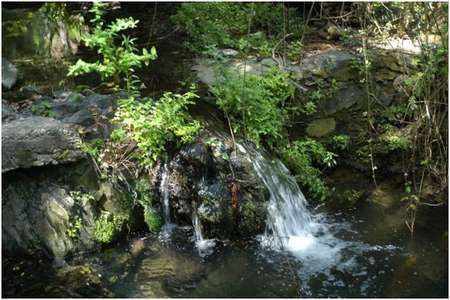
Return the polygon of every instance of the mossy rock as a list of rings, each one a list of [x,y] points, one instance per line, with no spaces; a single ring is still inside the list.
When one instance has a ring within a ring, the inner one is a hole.
[[[336,127],[336,123],[334,118],[325,118],[323,119],[319,119],[315,120],[309,124],[306,130],[306,131],[309,136],[316,137],[320,137],[325,136],[329,134],[334,131]]]

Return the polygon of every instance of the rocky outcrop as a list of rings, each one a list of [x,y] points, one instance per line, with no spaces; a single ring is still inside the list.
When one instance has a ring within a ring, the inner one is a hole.
[[[42,250],[52,257],[61,259],[68,253],[72,251],[91,249],[94,245],[93,233],[96,208],[93,196],[86,191],[87,186],[85,180],[92,177],[89,172],[89,167],[86,163],[70,164],[65,169],[58,166],[50,166],[30,169],[26,173],[19,170],[9,172],[2,185],[2,245],[5,252],[17,254],[37,250]]]
[[[17,80],[18,71],[16,67],[10,62],[5,58],[2,57],[2,86],[6,89],[11,89],[15,84]]]
[[[27,168],[35,166],[40,166],[52,164],[58,164],[76,161],[86,156],[80,149],[81,140],[77,131],[71,126],[50,118],[35,116],[30,117],[20,118],[12,121],[3,125],[2,130],[2,172],[8,171],[20,168]]]
[[[245,150],[233,149],[231,138],[225,134],[205,129],[194,144],[185,146],[178,152],[173,157],[168,163],[169,169],[169,197],[174,219],[177,224],[192,225],[192,217],[194,208],[202,224],[205,238],[218,238],[222,239],[236,237],[246,237],[253,236],[264,231],[269,196],[268,191],[253,169],[251,158]]]
[[[219,50],[217,56],[222,57],[222,64],[231,72],[259,75],[266,73],[274,66],[278,66],[283,70],[290,73],[295,83],[304,97],[308,97],[309,92],[318,91],[323,94],[335,89],[332,93],[322,97],[318,104],[318,115],[331,115],[341,111],[352,109],[358,109],[365,106],[368,97],[360,81],[361,77],[361,56],[355,50],[338,48],[332,45],[329,49],[305,52],[300,63],[294,62],[288,60],[282,65],[272,58],[261,59],[254,57],[240,58],[235,55],[226,56],[223,50]],[[374,84],[373,85],[377,99],[381,100],[385,105],[389,105],[397,99],[401,99],[404,95],[396,90],[394,82],[402,74],[415,67],[414,62],[415,53],[406,52],[398,49],[371,48],[372,58],[371,73]],[[212,58],[198,58],[192,67],[201,82],[209,86],[213,86],[223,80],[220,74],[217,60]],[[317,87],[318,82],[322,83]]]

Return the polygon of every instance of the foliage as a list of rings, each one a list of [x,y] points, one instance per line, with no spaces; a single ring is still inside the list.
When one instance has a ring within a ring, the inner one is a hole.
[[[191,119],[186,110],[188,105],[194,103],[193,99],[198,98],[193,89],[185,94],[180,94],[166,93],[155,103],[149,100],[142,102],[136,101],[132,98],[121,100],[116,116],[116,121],[123,125],[130,137],[137,143],[138,150],[138,159],[146,166],[151,166],[156,160],[160,158],[165,151],[165,146],[167,142],[175,142],[178,146],[192,141],[194,137],[200,129],[200,123]]]
[[[69,194],[74,200],[83,204],[86,203],[91,202],[95,200],[94,196],[91,193],[87,192],[75,191],[71,191]]]
[[[288,45],[287,50],[287,55],[290,60],[296,61],[300,60],[301,56],[302,56],[303,50],[304,45],[303,44],[300,40],[296,40]]]
[[[395,133],[389,133],[383,137],[383,140],[390,151],[401,150],[407,150],[411,144],[411,143],[407,136],[402,136]]]
[[[322,201],[328,197],[330,192],[328,188],[320,177],[322,172],[316,167],[317,165],[331,167],[336,164],[335,158],[335,154],[326,150],[324,146],[319,142],[310,138],[305,138],[291,143],[282,149],[281,156],[288,166],[297,174],[296,177],[300,185],[306,188],[314,199]]]
[[[75,216],[72,221],[70,221],[66,230],[66,234],[72,239],[77,239],[79,232],[82,226],[82,220],[80,216]]]
[[[231,120],[233,124],[235,132],[243,130],[247,137],[257,145],[263,140],[270,146],[275,145],[276,141],[282,137],[282,132],[284,121],[287,111],[284,106],[285,102],[294,95],[294,87],[289,79],[289,75],[275,68],[269,72],[261,76],[246,74],[245,79],[241,76],[230,73],[224,73],[224,81],[210,89],[216,98],[217,104]]]
[[[197,52],[203,52],[211,47],[216,48],[233,48],[242,50],[245,53],[254,53],[265,56],[268,56],[278,40],[283,36],[284,25],[291,30],[297,38],[303,31],[303,26],[299,26],[301,22],[292,9],[286,7],[280,3],[243,3],[221,2],[206,2],[202,3],[183,3],[172,20],[189,35],[188,47]],[[288,19],[284,19],[284,13],[293,15]]]
[[[332,137],[332,145],[334,149],[339,150],[345,150],[349,147],[351,140],[350,136],[343,134],[339,134],[341,135],[336,135]]]
[[[120,84],[120,80],[123,78],[126,84],[126,89],[129,94],[136,94],[140,87],[140,82],[137,76],[133,74],[135,69],[148,64],[157,57],[156,51],[153,46],[150,50],[142,49],[142,54],[139,54],[136,44],[137,39],[121,33],[126,30],[136,28],[139,21],[132,18],[133,17],[117,19],[108,25],[104,24],[104,4],[100,2],[94,2],[90,11],[95,15],[91,21],[94,26],[93,32],[85,34],[82,39],[86,46],[92,49],[96,49],[97,53],[101,55],[102,59],[92,63],[86,62],[80,59],[69,70],[68,76],[76,76],[87,73],[95,72],[99,74],[104,81],[113,77],[115,84]],[[116,42],[120,38],[120,45]]]
[[[33,105],[31,109],[32,113],[38,115],[46,117],[54,117],[55,115],[53,111],[51,109],[51,104],[47,101],[43,101],[38,104],[33,104]]]
[[[82,142],[80,145],[80,149],[84,152],[88,154],[95,159],[98,159],[100,155],[104,145],[104,141],[100,139],[95,139],[89,142]]]
[[[126,217],[122,215],[118,214],[117,215],[104,211],[102,211],[101,215],[95,222],[94,237],[96,241],[106,244],[112,242],[115,237],[119,234],[126,219]]]
[[[141,179],[136,184],[135,188],[137,195],[137,200],[140,205],[144,208],[144,220],[146,223],[150,232],[157,232],[160,230],[162,223],[161,217],[152,206],[152,202],[151,191],[148,181]]]
[[[150,232],[158,232],[160,229],[162,225],[162,220],[159,214],[152,208],[153,207],[148,206],[144,207],[144,220],[146,223]]]
[[[317,107],[321,102],[334,96],[338,89],[338,84],[336,80],[332,79],[330,83],[327,83],[324,79],[319,79],[314,82],[314,88],[309,91],[303,101],[298,107],[299,112],[307,116],[311,115],[317,112]]]

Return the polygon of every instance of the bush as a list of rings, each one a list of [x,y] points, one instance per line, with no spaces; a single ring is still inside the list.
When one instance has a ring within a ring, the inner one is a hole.
[[[326,150],[324,146],[319,142],[309,138],[304,138],[306,139],[296,141],[288,145],[282,150],[281,155],[283,159],[290,169],[295,171],[297,180],[301,186],[306,188],[312,197],[317,200],[324,201],[329,195],[330,191],[320,177],[322,172],[314,165],[333,167],[336,163],[335,158],[335,154]]]
[[[191,119],[190,115],[186,111],[188,105],[193,103],[193,99],[198,98],[193,89],[184,94],[165,93],[161,99],[156,102],[149,100],[142,102],[136,101],[132,98],[121,100],[116,115],[116,119],[131,138],[137,143],[138,151],[138,158],[144,166],[152,166],[165,152],[165,146],[167,142],[174,142],[179,146],[183,144],[191,142],[200,128],[200,123]]]
[[[102,59],[93,63],[89,63],[79,59],[76,64],[70,67],[68,76],[78,76],[82,74],[94,72],[99,74],[103,80],[113,78],[115,83],[119,85],[122,78],[124,79],[128,93],[136,93],[140,86],[139,80],[133,73],[135,68],[140,68],[143,64],[148,65],[150,61],[156,59],[157,55],[154,46],[150,50],[142,49],[142,54],[139,54],[135,44],[136,39],[120,33],[128,29],[136,28],[139,21],[132,18],[133,17],[117,19],[106,27],[103,18],[105,13],[104,8],[105,4],[100,2],[94,2],[90,12],[94,13],[94,18],[90,20],[94,25],[93,32],[85,34],[82,39],[86,46],[92,49],[96,49],[97,53],[101,55]],[[121,39],[120,46],[116,44],[119,37]]]
[[[284,106],[285,102],[294,95],[295,88],[290,81],[288,74],[274,68],[268,73],[261,76],[246,74],[245,82],[241,76],[231,73],[224,73],[224,81],[210,89],[216,98],[217,104],[231,120],[233,123],[235,132],[242,130],[251,141],[258,145],[264,140],[268,145],[272,146],[283,136],[281,135],[287,113]]]
[[[175,16],[173,16],[173,21],[183,30],[189,35],[188,47],[193,50],[199,52],[203,52],[211,47],[224,48],[232,48],[239,49],[247,53],[251,52],[263,55],[269,55],[276,42],[280,40],[283,34],[283,9],[291,15],[286,26],[298,38],[303,30],[303,26],[298,26],[302,23],[296,15],[293,9],[285,8],[283,4],[277,3],[241,3],[219,2],[205,2],[203,3],[183,3]]]
[[[95,225],[94,236],[95,240],[102,243],[107,244],[113,241],[121,231],[123,225],[127,218],[122,215],[115,215],[105,211],[103,211],[99,218],[95,221]]]
[[[137,200],[140,205],[144,208],[144,220],[147,225],[150,232],[157,232],[161,229],[162,221],[160,216],[152,206],[151,188],[147,180],[141,179],[136,183],[135,190],[137,194]]]

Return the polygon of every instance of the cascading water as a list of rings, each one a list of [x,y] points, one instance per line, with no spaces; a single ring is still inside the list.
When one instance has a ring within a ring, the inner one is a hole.
[[[197,208],[194,202],[192,219],[194,232],[195,245],[198,252],[201,257],[205,257],[209,255],[213,252],[213,248],[217,242],[213,239],[204,239],[202,231],[202,226],[199,218],[198,217]]]
[[[311,214],[308,209],[306,200],[295,180],[289,173],[288,169],[278,160],[272,161],[265,157],[261,153],[255,152],[253,159],[253,164],[258,175],[262,180],[270,192],[269,213],[269,218],[266,231],[262,238],[262,244],[278,250],[287,250],[293,253],[297,258],[312,260],[322,264],[328,264],[333,260],[338,259],[338,253],[341,247],[336,239],[329,233],[326,224],[319,222],[318,217]]]
[[[163,199],[162,206],[163,211],[164,223],[160,235],[163,238],[169,238],[171,234],[174,224],[171,223],[170,209],[169,194],[169,185],[168,187],[169,179],[169,170],[166,162],[163,167],[163,171],[161,176],[161,180],[159,189]]]
[[[362,276],[361,280],[369,284],[375,278],[362,278],[367,275],[366,268],[367,262],[359,265],[357,260],[381,251],[392,251],[395,247],[390,245],[384,246],[372,246],[361,242],[344,240],[336,237],[336,232],[352,232],[347,223],[330,224],[323,214],[312,214],[307,207],[307,202],[294,177],[290,175],[289,170],[277,159],[271,160],[263,153],[255,150],[250,146],[245,148],[238,144],[239,151],[250,152],[252,157],[252,162],[255,170],[270,192],[270,199],[268,209],[268,216],[266,231],[260,238],[262,246],[278,251],[289,251],[300,263],[298,273],[303,291],[308,294],[308,282],[313,274],[324,273],[333,287],[343,286],[344,281],[331,274],[332,269],[338,270],[342,274],[350,272]]]

